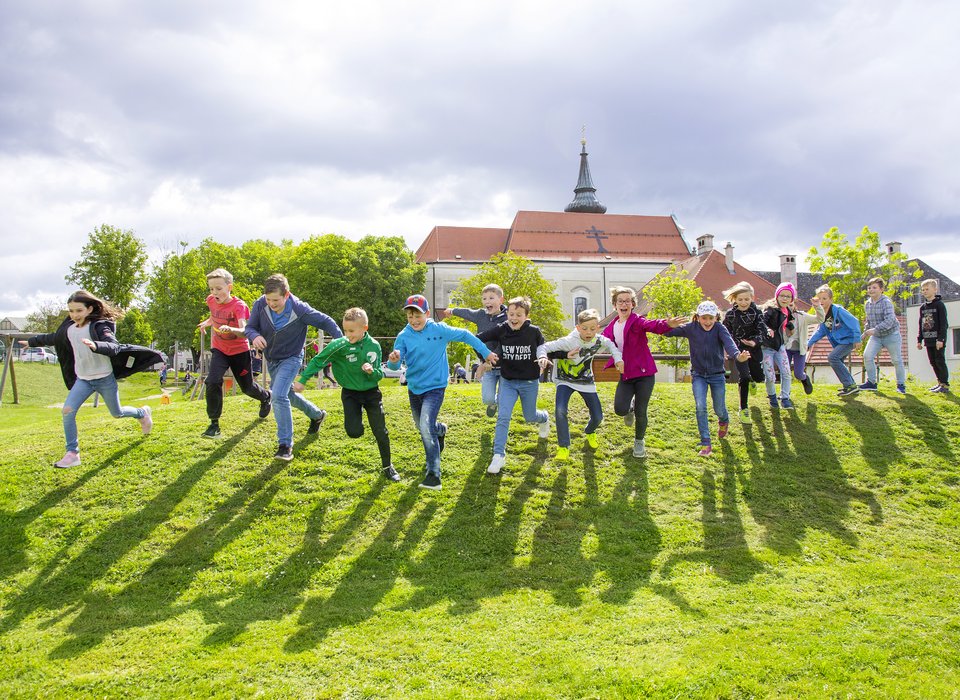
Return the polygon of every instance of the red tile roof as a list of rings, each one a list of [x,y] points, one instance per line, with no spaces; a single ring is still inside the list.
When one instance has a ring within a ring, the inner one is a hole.
[[[485,262],[495,254],[504,251],[509,232],[509,229],[467,227],[435,226],[416,252],[416,262],[428,263],[444,261]]]
[[[828,339],[824,338],[814,344],[810,364],[823,365],[829,364],[828,357],[832,347]],[[862,351],[866,343],[859,350],[855,349],[850,356],[852,364],[859,365],[863,363]],[[906,317],[897,315],[900,324],[901,338],[908,339]],[[893,366],[886,350],[881,350],[879,357],[881,366]],[[902,342],[901,354],[905,367],[908,363],[908,342]],[[816,324],[811,324],[810,329],[811,336],[817,327]]]

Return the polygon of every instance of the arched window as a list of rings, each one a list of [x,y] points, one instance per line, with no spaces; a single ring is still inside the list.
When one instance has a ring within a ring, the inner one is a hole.
[[[575,322],[580,312],[589,308],[589,290],[582,287],[578,287],[573,290],[573,318]]]

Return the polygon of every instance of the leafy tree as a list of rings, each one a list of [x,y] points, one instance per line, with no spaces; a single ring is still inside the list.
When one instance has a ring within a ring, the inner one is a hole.
[[[649,317],[664,318],[691,315],[700,301],[704,300],[703,291],[694,280],[688,278],[688,271],[671,264],[641,289],[642,298],[650,305]],[[688,353],[687,339],[661,336],[651,336],[651,347],[654,353],[677,355]],[[687,366],[689,360],[666,360],[665,363],[675,368]]]
[[[177,341],[188,347],[199,348],[197,326],[206,312],[205,300],[208,293],[205,276],[208,271],[202,267],[195,251],[187,251],[187,242],[180,242],[179,250],[167,253],[160,264],[155,267],[146,287],[148,302],[146,309],[147,318],[155,333],[159,348],[167,349]]]
[[[866,296],[865,288],[868,280],[877,275],[886,281],[885,293],[891,297],[898,308],[902,308],[903,302],[915,293],[923,273],[914,261],[907,264],[907,256],[902,253],[888,255],[880,242],[879,234],[865,226],[852,243],[834,226],[824,234],[820,248],[811,247],[806,258],[812,272],[823,274],[825,281],[831,288],[836,302],[858,317],[862,326],[865,314],[864,303]]]
[[[147,320],[145,313],[140,308],[132,307],[126,311],[123,317],[117,324],[117,336],[121,342],[139,345],[148,346],[153,342],[154,335],[153,330]]]
[[[27,323],[24,330],[28,332],[41,333],[49,333],[54,332],[68,315],[65,305],[61,302],[55,301],[48,301],[41,303],[37,309],[27,315]]]
[[[65,279],[68,283],[74,283],[98,296],[108,299],[123,309],[128,307],[147,278],[145,267],[148,258],[144,243],[132,233],[104,224],[91,233],[78,261],[73,265]]]

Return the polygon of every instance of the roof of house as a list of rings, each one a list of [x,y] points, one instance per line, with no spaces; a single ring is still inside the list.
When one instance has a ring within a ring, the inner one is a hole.
[[[445,226],[435,226],[416,252],[416,260],[421,263],[444,262],[485,262],[495,254],[504,251],[509,233],[509,229]]]
[[[829,355],[833,347],[827,338],[823,338],[815,344],[810,352],[810,364],[819,365],[829,364]],[[905,340],[901,344],[901,354],[904,364],[908,364],[908,338],[906,316],[897,315],[900,326],[901,338]],[[864,343],[859,349],[855,348],[850,355],[850,362],[855,365],[863,363],[862,351],[866,348]],[[881,350],[878,358],[882,366],[890,366],[892,363],[886,350]],[[818,326],[815,324],[811,324],[809,333],[813,334]]]
[[[25,328],[29,321],[26,317],[16,317],[8,316],[0,320],[0,328],[7,329],[8,326],[12,327],[11,330],[15,328],[17,331],[21,331]]]

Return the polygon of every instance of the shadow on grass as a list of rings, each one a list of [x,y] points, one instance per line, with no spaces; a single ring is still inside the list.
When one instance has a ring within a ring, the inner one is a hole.
[[[98,465],[88,469],[71,482],[57,487],[47,493],[38,501],[32,505],[15,512],[0,511],[0,552],[4,553],[0,559],[0,579],[7,578],[24,569],[28,564],[26,554],[28,539],[26,533],[27,526],[50,509],[62,502],[101,472],[124,458],[132,451],[140,447],[144,439],[140,439],[109,456]],[[68,478],[70,473],[56,470],[61,475]],[[54,558],[59,560],[59,555]]]
[[[862,501],[870,508],[874,525],[883,522],[880,506],[871,491],[854,488],[848,482],[837,455],[829,440],[830,428],[818,426],[818,406],[808,402],[803,419],[798,415],[785,423],[794,445],[802,450],[802,454],[780,453],[767,433],[755,426],[751,433],[754,438],[745,440],[746,449],[752,465],[748,475],[742,477],[741,491],[753,517],[765,530],[765,543],[778,553],[793,555],[801,553],[800,542],[811,527],[826,532],[852,548],[858,545],[857,537],[845,524],[852,500]],[[774,431],[782,424],[775,420]]]
[[[165,487],[142,509],[128,513],[108,526],[75,557],[66,562],[66,549],[62,549],[43,569],[17,598],[11,600],[0,623],[0,632],[12,631],[24,618],[41,609],[58,610],[68,606],[83,606],[89,587],[106,574],[112,566],[141,543],[160,524],[166,521],[174,509],[210,468],[233,449],[260,421],[254,421],[237,434],[182,471],[176,479]]]
[[[920,430],[922,431],[924,444],[939,457],[953,464],[957,461],[957,456],[952,447],[952,441],[947,436],[941,420],[928,404],[920,400],[912,394],[908,394],[902,402],[903,412],[904,417]],[[960,402],[954,395],[940,395],[956,404]]]
[[[841,410],[848,422],[860,435],[862,455],[869,466],[881,476],[888,473],[890,464],[902,458],[902,453],[897,445],[893,430],[881,412],[862,401],[841,403]]]

